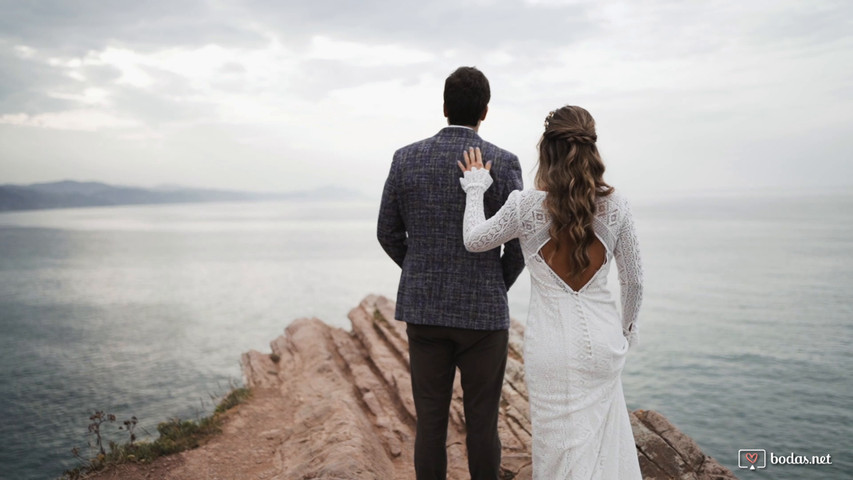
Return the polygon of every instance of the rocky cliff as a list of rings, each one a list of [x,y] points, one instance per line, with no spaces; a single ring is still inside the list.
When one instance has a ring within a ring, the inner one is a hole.
[[[256,479],[285,480],[313,479],[336,480],[381,480],[414,479],[413,464],[415,413],[410,385],[405,324],[394,320],[394,303],[383,297],[369,296],[350,312],[352,332],[329,326],[317,319],[298,319],[287,327],[284,334],[271,342],[271,354],[253,351],[243,354],[242,363],[247,382],[253,389],[252,399],[227,413],[222,433],[200,448],[163,458],[149,465],[126,464],[91,477],[99,479],[141,480]],[[720,480],[736,478],[657,412],[640,410],[630,413],[640,464],[645,479]],[[513,323],[499,425],[503,448],[503,479],[531,479],[531,430],[522,354],[523,327]],[[461,388],[457,377],[448,436],[448,479],[468,479]]]
[[[285,334],[272,342],[272,354],[250,352],[243,355],[244,374],[252,388],[279,390],[283,402],[294,408],[292,418],[281,427],[276,455],[280,456],[281,478],[414,479],[412,464],[415,420],[414,405],[410,389],[405,324],[394,320],[394,303],[383,297],[369,296],[350,312],[352,332],[329,327],[317,319],[299,319],[288,327]],[[630,414],[641,468],[646,479],[734,479],[734,475],[712,458],[704,454],[698,446],[657,412],[638,410]],[[503,391],[499,429],[503,445],[503,466],[505,478],[529,479],[531,475],[531,433],[526,386],[524,380],[522,350],[523,326],[514,322],[511,332],[509,355]],[[448,472],[451,479],[467,478],[462,394],[457,375],[448,438]]]

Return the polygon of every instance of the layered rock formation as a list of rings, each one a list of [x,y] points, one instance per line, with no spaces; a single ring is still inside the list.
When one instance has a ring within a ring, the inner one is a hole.
[[[272,457],[262,475],[252,478],[306,479],[412,479],[415,412],[409,380],[408,350],[404,323],[394,321],[394,303],[383,297],[369,296],[350,312],[352,332],[328,326],[318,319],[297,319],[271,345],[273,353],[249,352],[243,355],[242,362],[247,381],[271,406],[269,429],[260,434]],[[656,412],[637,410],[630,415],[641,467],[645,479],[735,479],[734,475],[712,458],[704,454],[694,442]],[[515,322],[511,328],[509,355],[503,391],[499,429],[503,447],[503,478],[521,480],[531,478],[531,433],[526,386],[524,380],[522,350],[523,327]],[[466,459],[462,393],[458,377],[452,402],[448,439],[448,479],[468,479]]]

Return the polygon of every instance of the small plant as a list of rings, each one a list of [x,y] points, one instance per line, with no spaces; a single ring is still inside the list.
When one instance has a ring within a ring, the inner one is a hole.
[[[100,455],[105,455],[105,451],[103,447],[103,442],[101,434],[101,426],[104,422],[108,422],[112,423],[116,421],[116,416],[112,414],[107,414],[103,411],[97,411],[88,418],[91,422],[88,427],[89,433],[94,434],[96,439],[96,446],[98,449]]]
[[[138,420],[136,416],[132,416],[131,418],[124,421],[122,426],[119,427],[119,430],[125,429],[129,435],[129,442],[128,446],[133,449],[134,443],[136,439],[135,430]]]
[[[117,428],[128,432],[129,442],[124,445],[109,441],[109,451],[104,450],[101,427],[102,423],[114,423],[117,416],[97,410],[90,418],[89,432],[94,435],[98,453],[93,459],[84,459],[76,447],[72,449],[72,455],[82,461],[83,465],[64,472],[63,479],[74,480],[87,478],[90,473],[101,470],[107,467],[127,462],[148,463],[160,457],[198,447],[211,436],[221,431],[224,412],[245,401],[251,396],[251,390],[246,387],[232,389],[217,406],[213,414],[194,421],[190,420],[172,419],[159,423],[157,429],[160,437],[151,442],[143,441],[137,443],[136,430],[138,422],[136,415],[126,420]]]
[[[236,388],[229,392],[218,405],[215,410],[215,414],[220,414],[246,401],[251,395],[251,390],[247,387],[242,387],[240,388]]]

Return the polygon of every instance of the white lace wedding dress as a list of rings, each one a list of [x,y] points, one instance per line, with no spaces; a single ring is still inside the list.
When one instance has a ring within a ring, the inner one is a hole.
[[[621,374],[628,349],[638,339],[636,321],[642,295],[642,272],[637,241],[630,211],[625,200],[615,192],[598,200],[593,231],[607,249],[605,261],[591,280],[576,292],[549,267],[539,252],[549,240],[549,215],[543,205],[546,193],[534,190],[514,191],[501,210],[488,220],[484,217],[483,194],[492,182],[487,170],[477,169],[465,173],[461,183],[467,194],[464,222],[464,242],[469,251],[486,251],[519,237],[531,279],[531,296],[524,343],[525,375],[529,393],[533,443],[533,478],[541,480],[583,479],[618,480],[642,479],[622,387]],[[620,283],[622,315],[606,285],[608,269],[614,259],[617,265]]]

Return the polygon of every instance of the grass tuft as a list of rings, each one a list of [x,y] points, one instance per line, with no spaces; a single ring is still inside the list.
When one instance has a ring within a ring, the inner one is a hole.
[[[65,471],[61,479],[66,480],[79,480],[87,478],[93,473],[117,465],[127,463],[149,463],[160,457],[196,448],[214,435],[221,432],[224,412],[248,400],[251,396],[251,390],[246,387],[233,389],[217,406],[213,414],[195,421],[190,420],[172,419],[158,424],[157,429],[160,437],[151,442],[139,442],[120,444],[109,441],[109,450],[88,460],[84,459],[84,464],[73,469]],[[75,455],[82,459],[74,449]]]
[[[251,390],[247,387],[240,388],[237,388],[231,391],[219,404],[216,408],[215,413],[222,413],[242,403],[243,403],[251,397]]]

